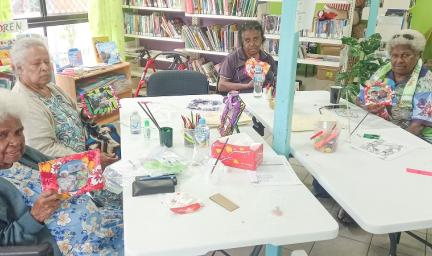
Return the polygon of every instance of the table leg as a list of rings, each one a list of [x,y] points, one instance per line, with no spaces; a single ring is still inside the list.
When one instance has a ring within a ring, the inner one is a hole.
[[[265,255],[268,256],[281,256],[282,254],[282,247],[278,246],[270,245],[266,245],[265,251]]]
[[[399,243],[401,234],[400,232],[398,233],[389,233],[390,245],[389,256],[396,256],[397,248],[397,244]]]
[[[261,252],[263,245],[257,245],[257,247],[256,245],[250,255],[251,256],[259,256],[260,251]]]

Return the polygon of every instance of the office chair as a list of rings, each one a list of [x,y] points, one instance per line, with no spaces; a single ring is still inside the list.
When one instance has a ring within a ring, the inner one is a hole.
[[[170,96],[187,95],[191,95],[208,94],[209,90],[209,85],[206,76],[198,72],[192,71],[164,70],[166,71],[159,71],[155,73],[150,76],[147,85],[147,96]]]
[[[0,256],[52,256],[53,254],[53,250],[51,244],[47,243],[43,243],[38,245],[18,246],[1,246],[0,249]]]

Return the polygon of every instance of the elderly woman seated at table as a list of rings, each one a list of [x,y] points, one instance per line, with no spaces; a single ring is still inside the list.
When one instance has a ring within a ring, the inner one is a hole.
[[[242,92],[253,92],[253,80],[247,73],[245,64],[248,59],[253,58],[260,61],[268,63],[270,66],[270,70],[267,74],[264,84],[273,83],[277,68],[274,60],[272,56],[261,49],[265,40],[264,31],[260,23],[256,21],[248,21],[241,25],[238,35],[241,46],[236,49],[227,56],[221,64],[219,72],[220,77],[218,85],[218,92],[228,92],[232,90],[236,90]]]
[[[375,104],[365,104],[365,90],[361,90],[361,92],[357,99],[357,105],[361,106],[371,112],[384,117],[395,124],[431,143],[432,143],[432,72],[422,65],[423,64],[421,56],[426,44],[425,37],[418,31],[408,29],[397,32],[390,40],[387,45],[388,52],[391,59],[390,63],[382,67],[371,77],[371,81],[383,80],[387,78],[394,93],[392,103],[389,107],[379,103]]]
[[[11,51],[12,67],[17,77],[16,83],[14,86],[13,91],[23,96],[29,107],[29,113],[22,121],[25,128],[24,132],[27,139],[27,144],[32,147],[51,157],[60,157],[71,154],[84,151],[89,146],[89,142],[94,142],[87,132],[80,114],[77,110],[75,103],[58,87],[51,83],[52,73],[53,69],[48,50],[44,42],[39,39],[33,38],[22,38],[15,43]],[[103,154],[102,161],[104,165],[108,164],[116,160],[114,155]],[[120,138],[114,138],[118,143]],[[109,129],[115,130],[112,125]]]
[[[0,88],[0,223],[0,245],[32,245],[46,241],[50,242],[54,249],[56,255],[123,255],[123,235],[122,212],[120,211],[97,208],[91,199],[86,195],[60,202],[58,193],[52,190],[42,192],[40,183],[37,163],[50,159],[37,151],[25,146],[24,128],[20,120],[27,111],[23,110],[24,103],[17,95],[9,91]]]

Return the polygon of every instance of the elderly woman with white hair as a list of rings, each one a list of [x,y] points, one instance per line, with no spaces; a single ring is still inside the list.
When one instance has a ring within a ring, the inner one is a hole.
[[[32,245],[44,242],[50,242],[54,250],[54,255],[123,255],[123,230],[122,211],[96,207],[92,200],[86,194],[63,202],[55,190],[41,192],[37,163],[51,159],[36,150],[25,146],[24,128],[21,122],[23,115],[28,112],[23,107],[24,103],[19,95],[4,89],[0,89],[0,236],[0,246],[15,245]]]
[[[394,94],[392,106],[387,107],[381,104],[369,104],[365,106],[364,95],[364,91],[361,91],[356,103],[373,113],[379,113],[386,108],[388,113],[388,120],[427,141],[432,143],[432,72],[423,66],[421,56],[426,44],[425,37],[418,31],[408,29],[397,32],[388,43],[387,47],[390,58],[390,62],[377,70],[371,78],[371,82],[388,78],[391,83]]]
[[[89,138],[80,114],[77,110],[76,104],[58,87],[51,83],[53,69],[48,50],[44,42],[37,38],[23,38],[16,41],[11,50],[12,67],[16,75],[17,79],[16,83],[13,88],[13,91],[23,96],[29,108],[29,115],[22,122],[26,128],[25,133],[28,145],[51,157],[60,157],[83,151],[89,146]],[[116,157],[114,155],[102,154],[102,163],[106,165],[115,161]],[[115,130],[112,124],[108,129]]]

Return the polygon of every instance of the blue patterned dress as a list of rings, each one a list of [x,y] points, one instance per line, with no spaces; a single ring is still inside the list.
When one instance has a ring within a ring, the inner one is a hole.
[[[85,137],[85,130],[78,112],[64,99],[64,97],[54,90],[52,90],[52,96],[49,98],[40,97],[41,101],[44,103],[51,112],[55,121],[55,132],[56,136],[62,144],[72,149],[76,152],[81,152],[85,151],[86,140]]]
[[[45,223],[55,240],[61,252],[65,255],[124,255],[122,210],[97,208],[91,199],[86,195],[82,196],[65,201],[57,211]],[[11,168],[0,171],[0,177],[4,178],[16,186],[22,194],[26,204],[31,207],[40,195],[41,189],[39,179],[39,172],[32,169],[19,163],[15,163]]]

